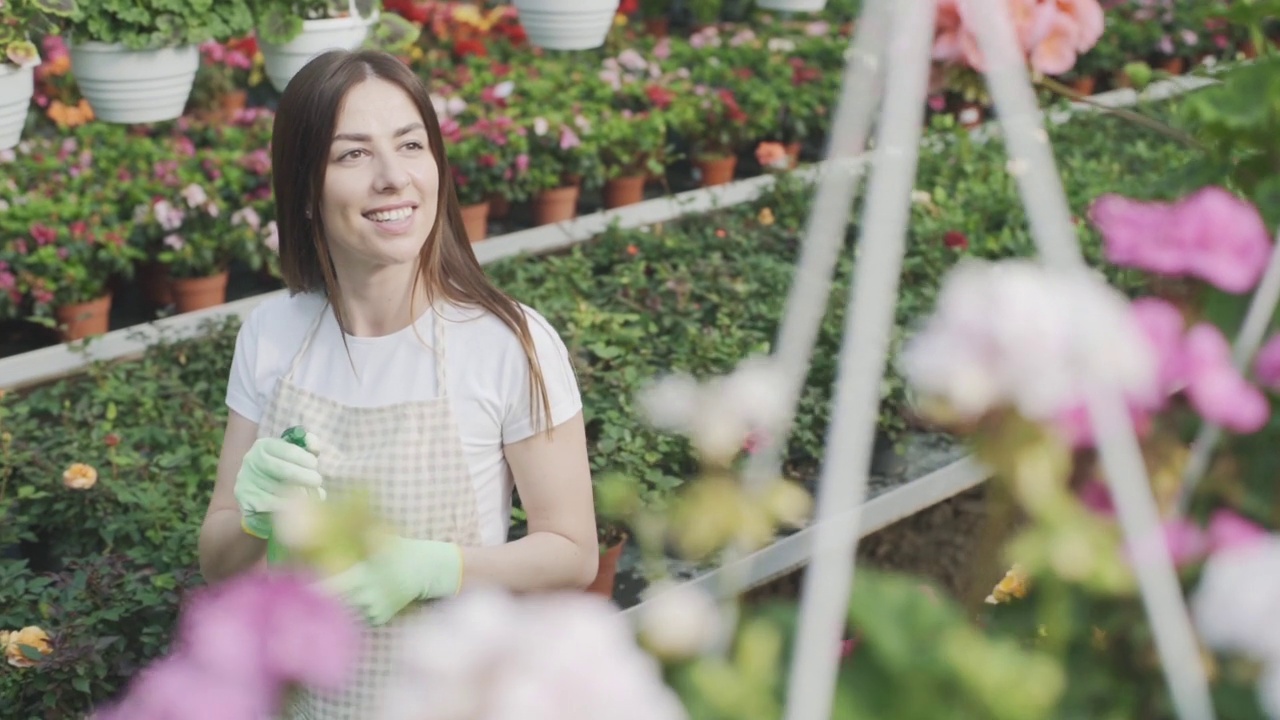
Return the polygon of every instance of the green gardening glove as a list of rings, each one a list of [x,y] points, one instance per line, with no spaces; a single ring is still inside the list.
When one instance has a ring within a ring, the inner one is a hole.
[[[293,437],[294,428],[284,434],[289,438],[259,438],[245,455],[235,482],[234,494],[242,512],[242,528],[248,533],[258,538],[269,539],[272,533],[271,515],[282,507],[290,493],[300,488],[314,488],[320,498],[324,498],[315,450],[317,443],[312,435],[305,433],[305,439]]]
[[[322,587],[365,615],[372,625],[386,624],[413,601],[453,596],[460,589],[462,573],[461,547],[453,543],[403,538],[392,536],[367,559],[324,581]]]

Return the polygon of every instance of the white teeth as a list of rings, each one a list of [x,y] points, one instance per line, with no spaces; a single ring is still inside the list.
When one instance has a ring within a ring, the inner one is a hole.
[[[409,207],[405,207],[390,211],[370,213],[365,215],[371,219],[378,222],[389,222],[407,218],[413,213],[413,208]]]

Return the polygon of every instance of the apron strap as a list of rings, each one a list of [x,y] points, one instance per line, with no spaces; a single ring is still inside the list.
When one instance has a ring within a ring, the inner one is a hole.
[[[438,307],[432,315],[433,329],[433,347],[436,363],[436,370],[437,396],[444,396],[448,394],[446,383],[447,378],[445,344],[445,316]]]

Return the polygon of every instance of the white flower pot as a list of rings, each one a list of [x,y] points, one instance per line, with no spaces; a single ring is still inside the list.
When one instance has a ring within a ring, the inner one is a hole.
[[[369,28],[378,19],[376,13],[367,19],[356,15],[339,18],[328,18],[303,21],[303,29],[300,35],[280,46],[260,41],[260,48],[263,54],[266,75],[274,88],[282,93],[291,78],[312,59],[323,52],[334,49],[353,50],[359,48],[366,38]]]
[[[547,49],[566,50],[583,50],[602,46],[611,28],[619,6],[619,0],[514,0],[520,22],[524,29],[531,44]]]
[[[198,48],[194,45],[148,50],[131,50],[121,45],[95,42],[77,42],[73,40],[69,46],[73,74],[80,90],[91,106],[95,118],[104,122],[128,124],[157,122],[176,119],[181,116],[188,100],[199,64]]]
[[[0,65],[0,150],[12,148],[18,144],[24,127],[34,89],[33,67],[21,67],[7,63]]]
[[[756,0],[757,6],[761,8],[775,11],[788,12],[820,12],[826,6],[826,0]]]

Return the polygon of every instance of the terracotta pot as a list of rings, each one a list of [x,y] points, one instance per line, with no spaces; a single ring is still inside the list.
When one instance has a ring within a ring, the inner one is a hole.
[[[603,199],[605,208],[610,209],[638,203],[644,200],[644,190],[647,179],[647,175],[637,175],[614,178],[606,182],[603,191]]]
[[[611,599],[614,591],[618,563],[624,546],[626,542],[625,536],[621,541],[601,552],[597,575],[594,581],[586,588],[586,592],[598,594]]]
[[[1089,96],[1093,94],[1096,87],[1096,78],[1092,76],[1087,76],[1078,78],[1072,82],[1071,87],[1079,94],[1085,96]]]
[[[105,333],[109,330],[109,317],[113,295],[109,293],[99,298],[86,302],[69,304],[55,309],[55,315],[63,341],[67,342]]]
[[[1179,57],[1165,59],[1160,65],[1160,68],[1166,72],[1175,75],[1182,75],[1185,69],[1185,64],[1183,58]]]
[[[487,225],[490,207],[489,201],[463,206],[460,209],[466,234],[470,242],[474,243],[484,240],[487,236]]]
[[[533,220],[535,225],[543,225],[566,221],[576,217],[577,211],[577,203],[580,193],[579,187],[575,185],[540,191],[535,195],[532,204]]]
[[[190,312],[216,306],[225,303],[228,278],[228,270],[211,276],[198,278],[171,278],[171,286],[177,313]]]
[[[488,217],[491,219],[503,219],[507,217],[510,211],[510,204],[508,199],[504,196],[494,194],[489,197],[489,210]]]
[[[790,168],[794,169],[798,166],[800,154],[802,147],[799,141],[784,144],[784,149],[790,161]]]
[[[646,31],[650,35],[656,38],[660,38],[667,37],[669,32],[669,17],[658,17],[656,18],[645,18],[643,24]]]
[[[173,303],[168,267],[162,263],[155,261],[148,261],[139,266],[137,273],[137,280],[145,299],[155,308],[167,307]]]
[[[726,184],[733,180],[737,161],[736,155],[725,157],[700,157],[694,163],[701,173],[701,186],[705,187]]]

